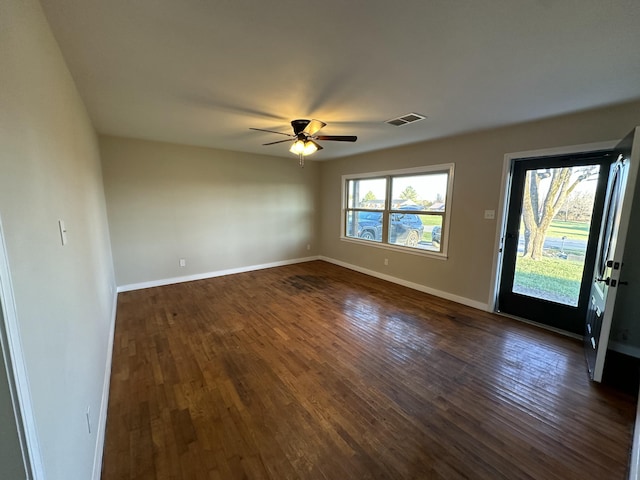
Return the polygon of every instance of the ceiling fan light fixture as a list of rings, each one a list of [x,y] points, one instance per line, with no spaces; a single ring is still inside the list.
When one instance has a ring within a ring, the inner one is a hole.
[[[310,140],[306,140],[298,139],[291,145],[290,152],[299,155],[306,156],[310,155],[314,153],[319,149],[319,145],[314,142],[315,141]]]
[[[298,139],[291,146],[289,151],[297,155],[307,155],[304,153],[305,149],[305,141],[303,140]]]
[[[318,150],[318,145],[313,141],[309,140],[304,143],[304,148],[302,154],[303,155],[305,156],[310,155],[314,153]]]

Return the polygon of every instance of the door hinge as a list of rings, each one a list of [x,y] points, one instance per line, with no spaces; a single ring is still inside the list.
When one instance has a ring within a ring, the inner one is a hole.
[[[621,263],[617,261],[612,260],[608,260],[606,263],[606,266],[615,270],[619,270],[621,267]]]

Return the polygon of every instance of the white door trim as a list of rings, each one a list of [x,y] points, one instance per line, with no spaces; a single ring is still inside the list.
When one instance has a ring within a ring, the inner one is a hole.
[[[17,312],[10,273],[8,257],[4,238],[2,222],[0,218],[0,302],[5,323],[0,322],[0,345],[7,364],[7,372],[17,423],[23,457],[28,479],[44,480],[45,476],[34,417],[27,371],[24,360],[19,328]]]

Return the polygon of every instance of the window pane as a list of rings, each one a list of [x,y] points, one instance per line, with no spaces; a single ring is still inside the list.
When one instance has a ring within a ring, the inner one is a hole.
[[[375,173],[371,176],[358,177],[354,175],[343,175],[343,227],[344,237],[372,242],[376,245],[389,246],[397,250],[410,249],[412,253],[429,252],[446,256],[449,234],[444,229],[448,228],[447,190],[453,178],[454,168],[452,164]]]
[[[360,211],[347,211],[347,221],[345,231],[346,237],[359,238],[365,240],[380,242],[382,241],[382,228],[383,214],[382,212]]]
[[[436,173],[394,177],[392,180],[392,201],[391,210],[397,210],[407,206],[414,206],[421,210],[428,211],[445,211],[446,192],[448,181],[448,174],[443,172]]]
[[[418,249],[441,252],[440,244],[441,240],[442,222],[443,217],[440,215],[432,215],[413,213],[417,211],[409,207],[401,207],[401,209],[412,213],[392,213],[390,216],[389,236],[388,241],[390,244],[406,246]]]
[[[376,179],[370,179],[348,180],[348,191],[347,208],[361,208],[381,210],[385,208],[386,192],[386,178],[378,178]]]
[[[519,232],[518,247],[512,292],[566,305],[578,307],[581,284],[586,258],[587,244],[596,192],[599,166],[587,165],[526,171],[522,204],[522,212]],[[546,227],[541,227],[551,214],[544,207],[549,196],[556,204],[562,182],[568,185],[578,181],[578,185],[566,199]],[[578,180],[581,177],[587,177],[585,181]]]
[[[423,244],[425,249],[440,252],[441,250],[442,225],[443,221],[443,216],[439,215],[419,215],[424,225],[424,231],[421,245]]]

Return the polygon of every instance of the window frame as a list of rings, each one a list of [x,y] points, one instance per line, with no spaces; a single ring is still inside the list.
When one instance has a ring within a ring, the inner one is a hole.
[[[353,174],[342,175],[340,229],[340,240],[370,247],[392,250],[415,255],[444,259],[448,258],[449,231],[451,211],[455,163],[450,163],[401,169]],[[388,234],[390,214],[407,212],[391,208],[393,199],[391,199],[393,179],[406,176],[437,174],[444,173],[448,175],[445,197],[445,212],[415,211],[415,215],[433,215],[442,217],[440,251],[422,249],[389,243]],[[352,180],[366,180],[384,177],[386,181],[386,195],[383,209],[373,209],[349,207],[349,194],[348,183]],[[381,241],[366,240],[346,235],[347,218],[348,212],[373,211],[382,213],[382,236]]]

